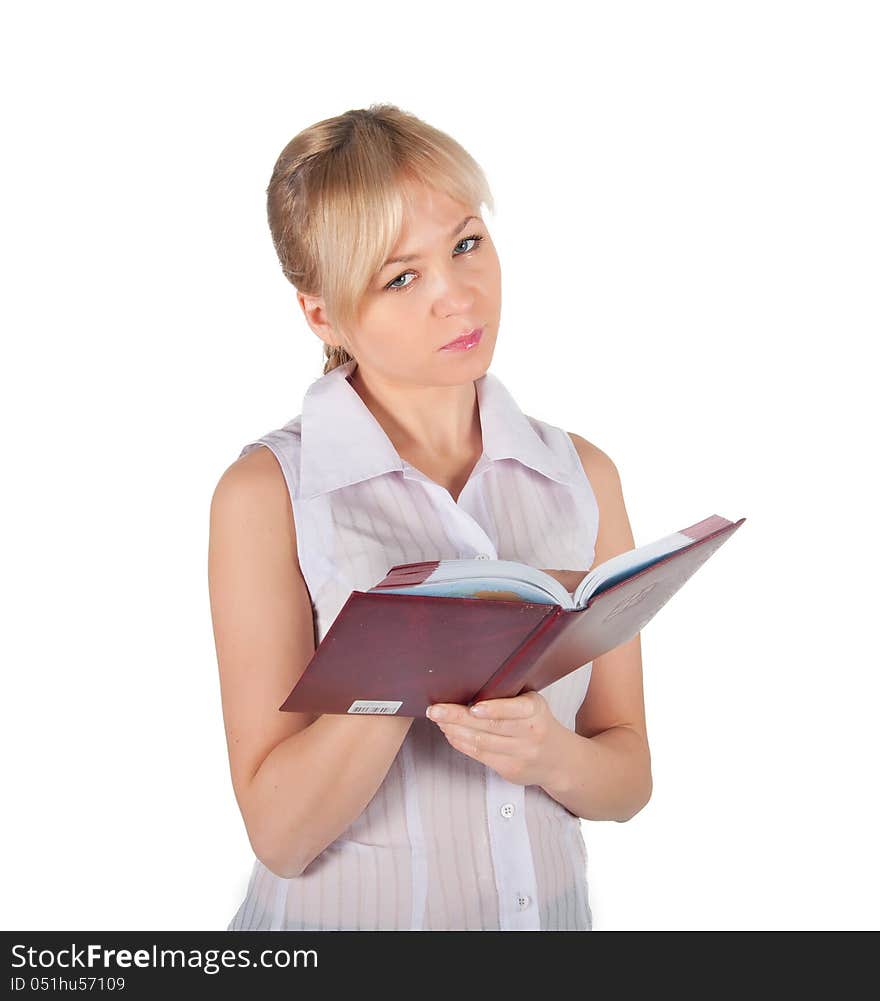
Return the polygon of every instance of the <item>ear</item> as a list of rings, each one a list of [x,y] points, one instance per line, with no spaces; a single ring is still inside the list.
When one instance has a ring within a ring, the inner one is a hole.
[[[326,344],[330,346],[344,346],[327,320],[325,306],[323,298],[318,296],[309,296],[297,291],[297,300],[302,310],[310,329]]]

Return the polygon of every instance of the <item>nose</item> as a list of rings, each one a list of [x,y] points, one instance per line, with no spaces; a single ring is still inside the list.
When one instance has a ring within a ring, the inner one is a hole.
[[[447,283],[446,289],[437,296],[438,312],[445,318],[459,316],[474,319],[474,305],[477,300],[474,290],[461,285],[460,280]]]

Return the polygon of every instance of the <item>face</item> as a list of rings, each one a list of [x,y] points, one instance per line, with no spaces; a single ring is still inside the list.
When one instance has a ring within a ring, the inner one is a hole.
[[[500,320],[501,300],[500,262],[487,228],[476,210],[432,189],[421,187],[414,189],[412,208],[408,208],[399,242],[388,258],[411,256],[411,260],[386,263],[373,280],[362,302],[357,330],[341,344],[358,360],[358,367],[388,383],[431,386],[464,384],[482,376],[491,364]],[[477,327],[483,331],[478,343],[467,350],[441,350],[442,346]],[[322,337],[330,333],[330,343],[341,342],[333,332],[312,327]]]

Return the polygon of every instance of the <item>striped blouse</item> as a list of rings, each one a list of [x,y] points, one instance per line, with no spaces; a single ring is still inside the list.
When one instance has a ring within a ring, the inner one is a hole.
[[[456,502],[448,491],[403,459],[348,379],[357,363],[352,360],[315,380],[304,395],[301,415],[243,447],[241,455],[262,444],[275,453],[290,492],[301,569],[311,597],[317,641],[322,639],[353,589],[369,590],[397,563],[459,558],[513,559],[538,568],[585,570],[593,566],[599,508],[574,446],[566,431],[524,415],[501,381],[489,372],[475,381],[484,450]],[[362,814],[297,876],[283,879],[254,858],[246,894],[227,930],[591,930],[592,924],[587,877],[587,854],[579,819],[537,785],[519,786],[452,747],[435,723],[415,718],[382,784]],[[586,664],[541,691],[555,717],[571,730],[589,684],[592,664]]]

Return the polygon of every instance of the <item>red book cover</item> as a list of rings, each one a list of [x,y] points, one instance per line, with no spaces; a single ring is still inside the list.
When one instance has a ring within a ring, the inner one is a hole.
[[[483,699],[512,697],[526,690],[539,690],[632,638],[733,533],[746,519],[735,522],[714,515],[670,537],[679,548],[630,573],[619,573],[600,585],[581,608],[565,608],[561,604],[491,598],[389,593],[389,589],[424,584],[441,564],[433,561],[394,566],[385,578],[368,591],[352,591],[302,675],[280,709],[308,713],[424,715],[426,708],[437,701],[468,705]]]

